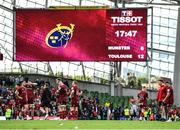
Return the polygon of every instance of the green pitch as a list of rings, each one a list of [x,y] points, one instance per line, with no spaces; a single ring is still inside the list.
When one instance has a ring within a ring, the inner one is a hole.
[[[50,121],[46,120],[36,121],[18,121],[13,120],[9,121],[0,121],[0,129],[6,130],[9,129],[19,129],[40,130],[47,129],[51,130],[55,129],[72,130],[112,130],[127,129],[125,130],[131,129],[135,129],[137,130],[142,129],[146,130],[148,129],[155,130],[159,129],[157,130],[164,129],[162,130],[176,129],[180,129],[180,122],[169,122],[145,121],[88,121],[79,121],[81,120],[75,121]]]

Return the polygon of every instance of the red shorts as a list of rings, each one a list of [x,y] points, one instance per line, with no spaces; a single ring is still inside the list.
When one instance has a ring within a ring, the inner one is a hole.
[[[34,109],[36,110],[40,110],[41,105],[39,103],[38,105],[36,104]]]
[[[170,107],[172,107],[173,106],[174,100],[170,99],[167,101],[167,106]]]
[[[71,97],[71,106],[74,107],[78,107],[79,103],[79,101],[77,97],[73,97],[72,99]]]
[[[66,105],[68,100],[68,97],[66,96],[59,96],[61,97],[57,98],[57,102],[56,100],[57,104],[58,104],[58,103],[62,105]]]
[[[26,103],[27,105],[27,101],[23,99],[22,100],[18,100],[18,104],[16,105],[20,105],[18,106],[23,107]]]
[[[28,102],[26,103],[30,104],[33,104],[34,102],[34,97],[28,97]]]
[[[143,109],[141,108],[146,108],[147,107],[147,103],[145,102],[139,102],[141,103],[140,108]]]
[[[31,91],[27,92],[28,105],[29,104],[33,104],[34,103],[34,99],[35,97],[33,93],[33,91]]]
[[[15,114],[14,112],[15,117],[19,116],[19,112],[20,113],[18,110],[15,110]]]
[[[173,114],[172,110],[171,112],[170,110],[168,113],[168,117],[169,115],[171,117]]]

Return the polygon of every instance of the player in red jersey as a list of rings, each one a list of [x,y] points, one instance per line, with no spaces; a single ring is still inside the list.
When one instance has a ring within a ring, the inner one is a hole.
[[[33,105],[35,97],[34,93],[34,89],[33,86],[37,85],[37,83],[33,83],[30,81],[29,81],[28,77],[25,77],[23,82],[22,83],[23,86],[26,87],[27,99],[28,109],[30,110],[28,114],[27,112],[27,119],[31,119],[29,116],[31,112],[31,117],[35,116],[34,115],[34,103]]]
[[[174,94],[173,89],[170,83],[168,82],[165,83],[165,84],[167,88],[167,94],[165,98],[163,99],[163,103],[164,101],[167,105],[167,108],[166,113],[168,117],[169,120],[167,121],[171,121],[171,117],[172,116],[168,115],[168,110],[169,112],[174,102]]]
[[[176,121],[176,120],[179,116],[179,112],[178,108],[172,108],[168,110],[169,120],[166,122],[169,122]]]
[[[58,111],[61,119],[65,119],[67,115],[66,106],[68,99],[67,91],[67,87],[60,79],[56,79],[56,83],[58,84],[58,88],[56,92],[57,101],[56,102],[58,106]]]
[[[141,91],[138,93],[137,98],[138,96],[138,101],[140,109],[140,118],[143,118],[143,114],[145,109],[147,106],[147,104],[148,94],[145,86],[143,86]]]
[[[165,83],[167,87],[167,94],[163,101],[164,102],[166,103],[168,107],[172,107],[172,106],[174,102],[174,94],[173,89],[170,83],[168,82]]]
[[[19,114],[25,116],[26,116],[28,112],[28,108],[27,104],[28,100],[27,95],[26,87],[23,86],[21,81],[19,84],[17,84],[15,93],[16,97],[16,106],[22,109]],[[24,114],[21,113],[22,111],[23,113]]]
[[[71,115],[72,119],[78,119],[78,111],[79,101],[79,97],[82,93],[82,90],[81,92],[77,85],[77,83],[78,82],[74,81],[73,80],[70,94],[71,102],[71,108],[70,112],[71,110]]]
[[[147,107],[147,104],[148,94],[145,86],[143,86],[142,89],[138,94],[138,98],[139,104],[141,108]]]
[[[41,108],[40,110],[41,106],[41,100],[39,95],[37,95],[35,96],[34,105],[35,106],[34,111],[35,115],[39,117],[40,116],[40,112]]]
[[[26,103],[27,105],[28,98],[27,100],[26,86],[25,88],[22,84],[22,82],[18,84],[17,84],[15,93],[16,95],[16,101],[18,104],[16,105],[20,105],[22,108]]]
[[[27,77],[26,77],[23,82],[22,84],[25,88],[26,86],[27,96],[28,100],[28,104],[33,104],[34,96],[33,90],[33,86],[32,81],[31,83]]]
[[[167,99],[165,99],[167,95],[167,91],[168,87],[165,85],[164,81],[160,79],[159,81],[158,79],[159,88],[157,96],[157,100],[159,105],[159,108],[161,112],[159,112],[159,115],[161,115],[161,120],[164,120],[162,121],[166,120],[166,112],[167,104],[165,100]]]

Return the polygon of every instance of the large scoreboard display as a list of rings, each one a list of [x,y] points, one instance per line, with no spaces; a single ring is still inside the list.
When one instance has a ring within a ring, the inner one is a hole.
[[[126,9],[95,9],[91,10],[87,9],[75,9],[77,10],[69,9],[64,10],[60,9],[16,9],[15,14],[15,47],[14,52],[16,61],[146,61],[147,55],[147,8],[128,8]]]

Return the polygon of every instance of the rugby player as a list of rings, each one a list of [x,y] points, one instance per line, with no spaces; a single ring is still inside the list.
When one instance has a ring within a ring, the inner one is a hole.
[[[165,98],[163,99],[163,103],[164,101],[167,105],[166,115],[168,118],[168,122],[172,121],[171,117],[172,116],[167,113],[171,110],[172,105],[173,107],[174,99],[174,94],[173,89],[170,82],[167,81],[165,84],[167,87],[167,94]]]
[[[137,96],[138,98],[138,104],[140,108],[140,114],[139,112],[140,116],[140,120],[144,117],[143,112],[144,114],[145,109],[147,106],[147,104],[148,94],[145,86],[143,86],[141,91],[139,92]]]
[[[159,108],[159,112],[160,118],[163,122],[164,121],[167,119],[166,113],[167,107],[166,96],[167,98],[167,89],[168,89],[163,80],[161,78],[159,81],[158,79],[159,89],[157,95],[157,99]]]
[[[50,86],[50,85],[47,81],[44,86],[42,88],[41,103],[41,108],[40,108],[42,112],[46,114],[44,118],[46,120],[48,118],[50,110],[51,104],[50,105],[51,101],[51,96],[52,98],[51,93],[51,92],[49,88]]]
[[[20,115],[24,115],[22,116],[27,119],[27,117],[28,113],[29,113],[27,104],[28,100],[27,95],[26,86],[25,88],[22,84],[22,82],[19,82],[16,86],[16,92],[15,90],[16,100],[16,104],[17,108],[18,108],[22,109],[18,111],[20,111],[18,116]]]
[[[27,114],[27,119],[31,119],[34,115],[34,102],[35,98],[34,91],[34,86],[38,84],[36,83],[32,83],[31,80],[30,82],[28,77],[25,77],[23,83],[22,81],[22,85],[26,88],[27,100],[27,105],[26,106],[29,112]],[[31,117],[28,116],[31,115]]]
[[[57,94],[56,98],[57,98],[56,102],[58,106],[58,111],[61,119],[65,119],[67,115],[66,106],[67,102],[68,102],[67,87],[60,79],[56,79],[56,83],[58,84],[58,88],[56,92],[56,96]]]
[[[71,102],[70,114],[71,112],[70,116],[71,114],[71,119],[78,119],[78,111],[79,101],[79,97],[82,93],[82,90],[81,92],[77,85],[77,83],[78,82],[74,81],[73,80],[70,94]]]

